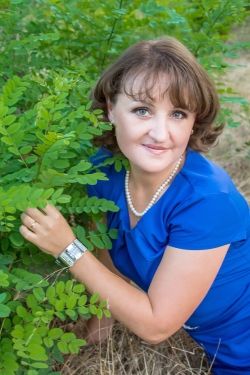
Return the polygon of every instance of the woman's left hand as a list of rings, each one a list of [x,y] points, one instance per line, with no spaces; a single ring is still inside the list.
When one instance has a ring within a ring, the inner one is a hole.
[[[52,255],[56,257],[71,243],[75,240],[75,236],[71,228],[61,213],[53,206],[48,204],[42,211],[36,208],[28,208],[25,212],[21,214],[21,221],[24,224],[20,226],[20,232],[24,238],[40,248],[43,251]]]

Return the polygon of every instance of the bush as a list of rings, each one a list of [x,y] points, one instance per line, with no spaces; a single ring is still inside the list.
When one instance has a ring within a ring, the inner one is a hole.
[[[232,25],[243,21],[247,14],[245,1],[223,1],[211,0],[204,2],[196,0],[175,2],[163,0],[133,1],[89,1],[71,0],[66,2],[55,0],[6,0],[0,3],[0,39],[1,45],[0,64],[1,68],[0,77],[0,182],[0,316],[1,320],[0,357],[0,372],[6,375],[23,374],[33,375],[53,374],[54,364],[63,362],[63,353],[77,353],[85,342],[62,330],[60,322],[75,321],[81,316],[88,320],[94,314],[101,319],[103,315],[110,316],[105,301],[100,301],[98,294],[90,296],[83,285],[71,279],[65,268],[58,268],[52,258],[40,252],[31,244],[26,242],[19,233],[20,215],[27,207],[44,207],[48,201],[58,207],[70,223],[76,235],[91,251],[97,249],[110,249],[116,234],[115,230],[107,228],[103,220],[103,212],[119,210],[113,203],[107,200],[87,197],[86,185],[95,183],[100,179],[107,179],[98,166],[93,166],[89,158],[96,152],[92,141],[94,136],[100,135],[111,126],[102,121],[100,110],[90,111],[89,92],[100,72],[128,45],[144,38],[148,39],[167,34],[179,38],[191,49],[217,82],[222,102],[234,102],[246,105],[246,100],[236,97],[232,90],[220,83],[221,73],[229,66],[223,58],[235,55],[238,49],[248,46],[238,43],[226,43]],[[225,107],[219,118],[235,126],[230,110]],[[107,161],[120,170],[123,161],[114,157]]]

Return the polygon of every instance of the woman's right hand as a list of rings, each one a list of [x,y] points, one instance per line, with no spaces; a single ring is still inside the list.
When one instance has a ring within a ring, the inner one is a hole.
[[[115,320],[112,317],[110,318],[103,317],[100,321],[96,316],[93,317],[87,321],[86,328],[86,332],[87,336],[85,337],[88,344],[93,344],[105,341],[108,337],[110,334]]]

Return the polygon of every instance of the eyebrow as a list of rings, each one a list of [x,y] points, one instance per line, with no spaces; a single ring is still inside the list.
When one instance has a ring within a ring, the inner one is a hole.
[[[154,106],[154,101],[150,101],[150,98],[147,102],[146,98],[145,100],[139,100],[139,99],[137,100],[136,98],[132,98],[132,103],[141,103],[149,105]],[[192,113],[192,112],[185,108],[180,107],[176,106],[178,107],[173,106],[173,109],[182,111],[186,113],[186,114],[191,113]]]
[[[155,103],[149,99],[148,100],[146,99],[141,100],[139,99],[133,98],[133,102],[138,103],[138,102],[141,103],[152,105]]]

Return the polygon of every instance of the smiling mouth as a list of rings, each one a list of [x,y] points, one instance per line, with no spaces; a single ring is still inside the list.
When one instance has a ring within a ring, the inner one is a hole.
[[[143,148],[144,147],[149,151],[154,154],[160,154],[166,151],[167,149],[167,148],[160,146],[153,145],[149,144],[143,144]]]

